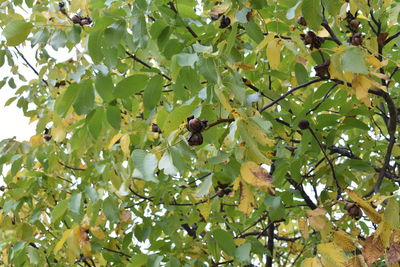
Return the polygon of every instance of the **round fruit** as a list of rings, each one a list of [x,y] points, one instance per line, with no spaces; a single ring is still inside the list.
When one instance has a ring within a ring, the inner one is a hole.
[[[203,138],[201,134],[202,133],[193,133],[189,136],[188,141],[189,145],[192,146],[197,146],[202,144],[203,142]]]
[[[306,120],[300,120],[298,124],[298,127],[302,130],[304,130],[309,129],[310,125],[308,121]]]

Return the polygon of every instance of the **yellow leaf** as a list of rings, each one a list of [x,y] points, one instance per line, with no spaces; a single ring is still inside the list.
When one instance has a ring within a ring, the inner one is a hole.
[[[368,90],[371,86],[371,81],[365,75],[359,74],[354,74],[352,82],[352,85],[355,91],[356,97],[363,102],[366,106],[371,106],[370,100],[368,96]]]
[[[101,240],[104,240],[106,237],[105,233],[103,231],[99,226],[95,226],[90,228],[90,232],[97,238]]]
[[[122,137],[122,134],[121,133],[117,133],[117,134],[113,136],[109,143],[107,147],[109,149],[111,149],[116,142]]]
[[[298,227],[300,232],[303,237],[303,238],[307,240],[309,237],[308,224],[307,219],[303,218],[299,219],[298,223]]]
[[[80,250],[79,241],[77,237],[78,236],[77,232],[79,231],[79,226],[76,226],[68,236],[67,239],[67,258],[69,263],[74,263],[76,259],[80,254]]]
[[[246,239],[242,238],[236,238],[238,239],[234,239],[234,242],[236,246],[239,246],[245,243],[246,241]]]
[[[249,187],[246,183],[240,182],[240,195],[238,209],[244,213],[248,215],[252,213],[254,208],[254,198],[253,193]]]
[[[363,259],[361,255],[357,255],[359,256],[356,256],[352,258],[346,263],[346,267],[362,267],[366,266],[365,261],[364,263]]]
[[[307,258],[303,260],[300,266],[303,267],[322,267],[322,265],[319,259],[317,258]]]
[[[307,214],[310,216],[324,216],[326,214],[326,210],[322,208],[316,208],[318,209],[311,210],[307,210]]]
[[[355,251],[356,249],[356,248],[353,242],[354,242],[351,236],[350,236],[346,233],[345,232],[340,230],[341,231],[335,231],[333,234],[333,240],[335,244],[339,246],[345,251]]]
[[[269,138],[265,132],[254,122],[250,120],[244,121],[243,119],[244,124],[245,124],[249,134],[254,137],[255,140],[260,144],[264,146],[274,146],[275,144],[275,142]]]
[[[240,171],[243,181],[253,186],[260,188],[265,192],[269,193],[270,194],[274,194],[275,192],[273,186],[273,180],[271,176],[266,169],[265,169],[254,162],[248,161],[250,162],[246,162],[241,165]]]
[[[53,254],[57,254],[57,253],[61,248],[63,246],[67,239],[70,235],[72,231],[72,229],[67,229],[69,230],[66,230],[63,234],[62,238],[57,243],[54,248],[53,252],[55,253]]]
[[[390,245],[390,236],[393,228],[386,222],[384,221],[382,221],[379,225],[377,229],[374,234],[374,239],[380,238],[382,242],[382,243],[387,249]]]
[[[348,259],[346,255],[342,249],[334,244],[335,243],[331,242],[329,243],[322,243],[317,246],[317,250],[321,255],[323,260],[335,266],[345,266]]]
[[[347,189],[345,191],[354,202],[363,209],[366,214],[371,220],[373,223],[378,224],[382,221],[382,214],[380,214],[366,201],[360,197],[359,197],[357,193],[351,190]]]
[[[209,215],[211,211],[211,205],[210,201],[208,201],[202,204],[198,205],[198,209],[201,215],[204,219],[206,221],[208,221]]]
[[[31,147],[35,147],[41,144],[43,144],[43,136],[41,135],[35,135],[30,138],[30,144],[33,146]]]
[[[127,134],[125,134],[121,137],[120,142],[121,148],[125,156],[128,157],[130,156],[130,151],[129,147],[130,143],[130,136]]]
[[[51,132],[53,137],[54,141],[59,142],[63,141],[66,135],[66,133],[64,127],[61,125],[56,126],[58,127],[53,128]]]
[[[218,15],[223,14],[229,9],[230,5],[229,3],[225,3],[227,4],[215,5],[210,11],[210,15]]]
[[[280,41],[280,39],[274,39],[268,43],[266,51],[267,57],[269,62],[270,68],[274,70],[278,68],[280,64],[280,51],[282,47],[282,45]]]
[[[309,223],[312,228],[317,231],[320,231],[324,229],[327,223],[327,218],[323,216],[313,216],[309,218]]]
[[[87,9],[87,5],[86,1],[88,0],[72,0],[71,2],[70,11],[74,13],[78,11],[80,9],[81,11],[85,11]]]
[[[371,55],[368,55],[364,57],[365,61],[369,64],[371,65],[376,69],[378,69],[384,66],[383,63],[385,62],[380,62],[375,56]]]

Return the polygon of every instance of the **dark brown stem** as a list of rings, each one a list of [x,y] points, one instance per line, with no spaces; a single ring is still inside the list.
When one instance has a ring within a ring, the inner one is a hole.
[[[73,170],[80,171],[85,171],[86,169],[74,167],[69,166],[60,161],[59,160],[59,164],[66,168]]]
[[[118,251],[104,247],[101,248],[110,252],[116,253],[122,256],[124,256],[128,258],[131,258],[131,256],[127,254],[120,251]]]
[[[261,113],[267,109],[278,103],[278,102],[287,97],[287,96],[300,89],[308,86],[309,85],[322,81],[327,80],[327,78],[319,78],[313,80],[297,86],[291,89],[270,103],[261,108],[259,111]]]
[[[194,38],[198,39],[198,36],[193,30],[190,26],[185,26],[188,31]],[[168,4],[170,8],[174,13],[178,14],[178,11],[175,6],[173,2],[171,0]],[[200,40],[197,41],[200,43]]]
[[[332,40],[338,44],[338,45],[342,45],[342,43],[337,37],[329,25],[326,19],[324,18],[321,24],[329,33],[332,38]]]
[[[326,153],[325,149],[321,142],[319,140],[312,128],[309,128],[310,132],[314,138],[317,142],[320,147],[321,151],[322,151],[324,156],[328,162],[329,165],[331,169],[333,178],[335,182],[337,189],[337,198],[338,200],[341,196],[341,188],[339,184],[339,182],[337,178],[333,164],[331,160]]]
[[[14,47],[14,48],[17,52],[19,55],[34,73],[39,77],[40,77],[40,75],[38,71],[33,67],[25,57],[19,50],[17,47]],[[46,85],[47,86],[49,85],[47,81],[46,80],[42,78],[42,80]]]
[[[400,31],[396,33],[389,37],[384,41],[384,45],[385,45],[399,36],[400,36]]]
[[[274,222],[271,222],[271,219],[269,225],[268,230],[268,234],[267,239],[268,237],[267,246],[268,254],[267,254],[265,267],[272,267],[273,263],[274,244],[274,235],[275,227]]]
[[[396,140],[395,135],[397,124],[397,111],[393,101],[389,94],[382,90],[378,89],[370,89],[368,92],[384,98],[388,107],[389,111],[389,120],[387,123],[387,128],[389,136],[389,143],[387,148],[383,165],[380,170],[378,178],[375,185],[369,192],[364,195],[364,197],[368,197],[373,194],[378,192],[382,184],[387,169],[388,169],[393,148]]]
[[[208,124],[206,129],[208,129],[212,127],[222,123],[227,123],[225,122],[230,123],[232,122],[236,119],[231,118],[228,118],[224,119],[220,119],[212,123]]]
[[[145,62],[138,58],[134,55],[127,51],[125,51],[125,52],[128,56],[144,66],[148,68],[153,68],[153,67]],[[159,74],[160,75],[162,76],[169,81],[173,81],[172,80],[169,76],[165,74],[160,71]]]

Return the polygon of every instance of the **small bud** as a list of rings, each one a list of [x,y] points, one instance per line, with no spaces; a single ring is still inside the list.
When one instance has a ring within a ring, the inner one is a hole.
[[[152,132],[159,133],[161,133],[161,130],[157,124],[153,123],[152,126]]]
[[[310,128],[309,122],[306,120],[300,120],[298,124],[298,126],[301,130],[305,130]]]

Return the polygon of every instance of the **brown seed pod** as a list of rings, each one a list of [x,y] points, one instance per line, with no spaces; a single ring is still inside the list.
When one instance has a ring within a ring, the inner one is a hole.
[[[46,141],[50,141],[52,138],[52,136],[50,135],[46,135],[43,137]]]
[[[85,17],[81,19],[80,24],[81,26],[88,25],[92,23],[92,21],[90,17]]]
[[[81,24],[81,20],[82,20],[81,16],[77,15],[74,15],[72,18],[72,22],[75,24]]]
[[[158,125],[154,123],[152,123],[152,132],[161,133],[162,132]]]
[[[319,49],[324,41],[324,39],[322,38],[317,36],[314,32],[310,31],[308,31],[307,34],[303,35],[305,36],[303,37],[306,45],[309,44],[311,45],[311,49],[315,48]]]
[[[199,133],[206,128],[207,124],[207,120],[201,120],[197,118],[194,118],[194,116],[191,116],[187,118],[187,123],[186,127],[190,132],[195,133]]]
[[[318,65],[314,67],[315,73],[316,71],[316,76],[321,77],[326,77],[329,73],[328,69],[329,70],[330,61],[329,59],[323,63]]]
[[[201,134],[202,133],[191,133],[188,138],[188,142],[190,146],[197,146],[202,144],[203,142],[203,138]]]
[[[300,120],[298,124],[298,127],[302,130],[304,130],[309,129],[310,125],[308,121],[309,120]]]
[[[362,44],[363,40],[361,33],[355,33],[350,39],[350,43],[355,46],[358,46]]]
[[[301,16],[297,19],[297,23],[303,26],[307,26],[307,23],[304,17],[302,16]]]
[[[344,208],[348,213],[348,215],[357,220],[358,220],[363,216],[363,212],[362,212],[361,208],[360,208],[354,203],[346,203],[344,207]]]
[[[353,19],[349,22],[349,26],[352,31],[357,31],[360,24],[360,23],[357,19]]]
[[[223,15],[220,20],[220,24],[219,28],[224,29],[222,28],[226,28],[230,25],[231,21],[230,18],[224,15]]]

